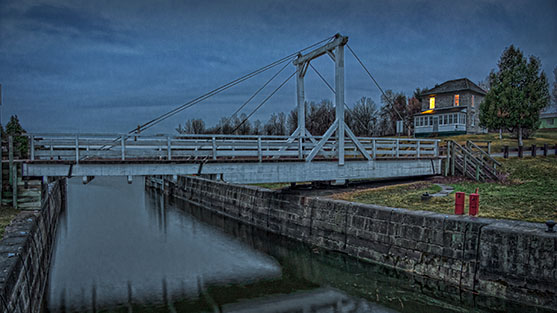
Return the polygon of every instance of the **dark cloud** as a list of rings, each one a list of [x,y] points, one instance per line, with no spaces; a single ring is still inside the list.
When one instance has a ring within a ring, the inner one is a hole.
[[[263,0],[211,1],[136,0],[75,2],[63,0],[24,1],[0,0],[0,81],[4,89],[3,121],[10,114],[18,114],[29,130],[123,131],[253,70],[338,32],[351,36],[349,43],[367,65],[383,88],[411,94],[413,90],[460,77],[467,77],[476,82],[485,79],[506,46],[514,43],[527,54],[539,56],[548,75],[557,63],[557,18],[557,2],[540,0],[435,1],[423,0],[376,1],[357,0],[347,1],[326,0],[286,1]],[[184,112],[160,126],[157,131],[172,131],[177,124],[191,117],[206,118],[209,124],[232,112],[274,73],[268,72]],[[350,105],[363,96],[370,96],[379,103],[380,93],[348,52],[346,58],[346,102]],[[292,80],[268,102],[254,117],[266,120],[272,112],[291,110],[295,102]],[[332,98],[332,94],[314,73],[310,72],[306,79],[307,98],[311,101]],[[332,84],[332,64],[327,58],[313,62]],[[292,65],[283,72],[286,78],[294,69]],[[272,84],[263,94],[267,95],[277,84]],[[246,110],[258,104],[258,97]]]
[[[112,26],[110,21],[100,16],[68,7],[45,4],[39,4],[31,7],[24,12],[22,16],[30,22],[30,30],[50,32],[53,33],[74,35],[89,36],[110,40],[112,39],[117,30]]]

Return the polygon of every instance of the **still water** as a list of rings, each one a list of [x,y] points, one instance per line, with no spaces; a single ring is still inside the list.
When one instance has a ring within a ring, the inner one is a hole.
[[[491,311],[542,312],[536,309],[461,292],[455,288],[383,267],[362,262],[340,254],[321,251],[265,232],[223,217],[180,200],[166,197],[153,190],[145,190],[143,178],[134,177],[133,184],[127,184],[125,177],[97,178],[87,185],[83,185],[80,179],[69,179],[67,207],[60,218],[50,274],[47,307],[48,312],[338,312],[486,312]]]

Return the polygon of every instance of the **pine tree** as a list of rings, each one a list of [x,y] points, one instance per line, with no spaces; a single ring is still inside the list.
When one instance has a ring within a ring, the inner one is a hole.
[[[14,143],[14,147],[20,157],[24,158],[27,157],[28,147],[28,138],[21,135],[26,132],[21,125],[17,116],[18,115],[12,115],[9,122],[7,123],[5,131],[6,136],[13,136]]]
[[[498,64],[499,70],[490,74],[490,89],[480,107],[480,124],[491,129],[505,128],[512,132],[516,131],[518,135],[518,145],[523,147],[523,134],[525,130],[535,130],[539,125],[539,112],[549,104],[549,89],[547,79],[541,68],[541,61],[532,55],[528,61],[519,49],[512,45],[503,52]]]

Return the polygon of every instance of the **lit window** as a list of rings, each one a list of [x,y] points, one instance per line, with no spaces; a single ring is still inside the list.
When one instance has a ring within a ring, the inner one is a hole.
[[[473,94],[471,97],[471,107],[474,107],[475,105],[475,98]]]
[[[459,106],[459,96],[457,93],[454,97],[454,106]]]
[[[435,97],[430,97],[429,108],[430,109],[434,109],[435,107]]]

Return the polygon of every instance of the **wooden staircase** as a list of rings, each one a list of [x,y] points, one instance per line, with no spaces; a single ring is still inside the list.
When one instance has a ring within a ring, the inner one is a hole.
[[[490,156],[489,153],[480,148],[480,147],[471,141],[467,141],[466,145],[463,146],[452,140],[447,140],[447,157],[445,160],[445,176],[451,175],[454,176],[458,175],[463,176],[480,181],[490,181],[499,180],[497,168],[501,166],[499,162]]]

